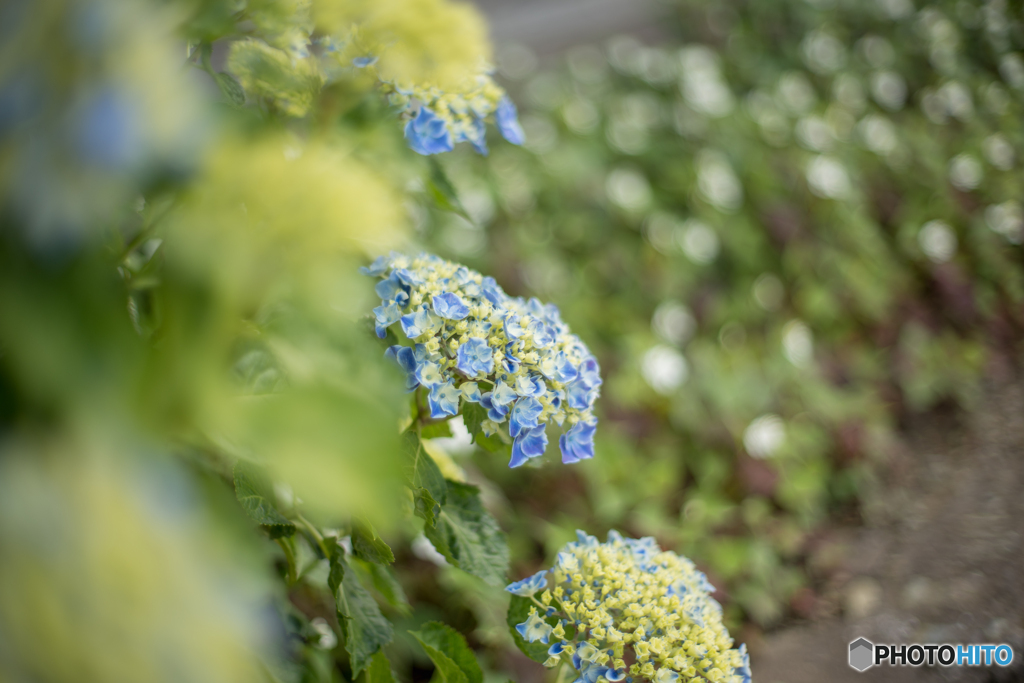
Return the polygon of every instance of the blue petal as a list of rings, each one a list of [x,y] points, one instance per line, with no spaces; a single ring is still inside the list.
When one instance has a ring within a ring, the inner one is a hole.
[[[580,460],[592,458],[594,454],[593,436],[596,429],[595,425],[583,422],[579,422],[561,436],[559,442],[563,463],[567,464],[576,462]]]
[[[417,115],[408,121],[405,128],[405,137],[413,151],[423,155],[431,155],[451,151],[454,147],[454,141],[451,132],[447,130],[443,120],[438,117],[426,107],[422,107]]]
[[[525,135],[519,123],[517,110],[512,100],[505,95],[499,103],[495,113],[497,125],[503,137],[512,144],[521,145],[525,142]]]
[[[377,277],[383,274],[389,268],[389,259],[384,256],[379,256],[373,263],[368,266],[364,266],[359,268],[360,273],[370,276]]]
[[[504,381],[499,381],[492,395],[492,401],[495,406],[505,406],[514,401],[519,397],[512,388],[507,385]]]
[[[548,441],[545,431],[547,425],[540,425],[524,431],[513,441],[512,453],[509,465],[510,469],[524,464],[529,459],[542,455],[546,449]]]
[[[543,410],[543,406],[536,398],[530,397],[518,399],[513,408],[512,408],[509,427],[510,435],[514,438],[518,437],[523,430],[537,426],[537,421]]]
[[[458,412],[460,393],[450,380],[446,383],[437,385],[432,388],[428,397],[428,405],[430,409],[432,419],[441,419],[447,417],[456,415]]]
[[[393,272],[389,277],[379,282],[375,285],[375,292],[385,302],[397,300],[400,294],[406,293],[406,288]]]
[[[443,293],[438,295],[433,296],[432,301],[434,312],[441,317],[450,320],[461,320],[465,318],[469,315],[469,309],[465,304],[460,297],[453,293]]]
[[[540,591],[545,589],[547,585],[547,578],[548,570],[541,570],[533,575],[507,586],[505,590],[511,593],[525,597],[529,597]]]
[[[493,371],[494,366],[492,349],[488,345],[485,339],[478,337],[471,337],[457,349],[457,368],[470,377],[478,377],[490,375]]]
[[[593,392],[581,379],[577,379],[566,386],[567,401],[570,407],[579,410],[585,410],[591,407],[593,400]]]

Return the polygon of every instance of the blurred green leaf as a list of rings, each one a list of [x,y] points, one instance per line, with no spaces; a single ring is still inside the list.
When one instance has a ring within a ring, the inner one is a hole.
[[[376,591],[394,608],[402,614],[411,614],[411,608],[406,595],[393,570],[387,565],[365,562],[357,559],[352,561],[357,564],[363,570]]]
[[[363,683],[394,683],[395,679],[390,663],[382,649],[371,657],[370,665],[365,670]]]
[[[428,439],[448,437],[452,437],[452,434],[449,422],[445,420],[424,425],[421,430],[421,438]]]
[[[462,635],[446,625],[438,622],[430,622],[423,625],[419,631],[410,631],[427,653],[436,666],[436,674],[446,683],[482,683],[483,675],[475,656]]]
[[[430,174],[427,183],[428,192],[438,208],[454,213],[464,218],[471,223],[475,223],[463,206],[458,196],[456,189],[449,179],[440,161],[431,155],[428,159]]]
[[[393,632],[391,624],[381,613],[377,603],[346,564],[342,547],[336,541],[331,548],[330,569],[328,584],[334,595],[338,621],[341,628],[346,651],[349,653],[353,676],[357,675],[369,664],[371,657],[392,640]]]
[[[426,490],[431,500],[442,505],[447,501],[447,487],[445,480],[436,463],[424,450],[420,441],[414,433],[408,431],[403,437],[403,448],[407,462],[405,467],[407,479],[415,492],[420,489]]]
[[[433,528],[436,524],[436,518],[440,515],[441,507],[439,503],[434,499],[426,488],[419,488],[414,491],[414,513],[425,521],[427,528]]]
[[[222,93],[229,102],[237,106],[245,105],[246,99],[245,93],[240,83],[231,74],[224,72],[218,72],[214,77]]]
[[[390,564],[394,562],[394,554],[388,544],[381,539],[372,525],[365,521],[357,518],[353,523],[353,528],[351,537],[354,555],[359,558],[376,564]]]
[[[463,403],[462,411],[463,419],[468,432],[476,442],[478,437],[482,435],[482,422],[487,419],[487,412],[485,408],[477,403],[471,403],[467,401]]]
[[[249,517],[258,523],[274,539],[290,536],[296,532],[295,524],[277,510],[272,502],[273,498],[272,487],[264,473],[251,463],[239,459],[233,469],[234,486],[237,499]]]
[[[448,501],[442,508],[436,526],[425,528],[424,533],[438,551],[453,565],[484,580],[488,584],[497,586],[505,584],[509,561],[509,552],[505,535],[493,517],[484,508],[480,500],[480,491],[478,487],[448,480]]]

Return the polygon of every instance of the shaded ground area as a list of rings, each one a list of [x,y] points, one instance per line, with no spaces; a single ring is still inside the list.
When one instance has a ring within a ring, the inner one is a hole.
[[[830,577],[810,611],[814,616],[805,624],[784,629],[751,643],[754,679],[760,683],[794,683],[894,681],[1024,681],[1024,381],[1006,379],[989,386],[978,410],[971,413],[940,414],[923,417],[910,425],[884,470],[878,491],[866,501],[867,526],[833,540],[816,554],[821,575]],[[847,644],[860,636],[877,643],[1006,643],[1014,646],[1014,661],[1009,668],[878,667],[860,674],[847,666]]]

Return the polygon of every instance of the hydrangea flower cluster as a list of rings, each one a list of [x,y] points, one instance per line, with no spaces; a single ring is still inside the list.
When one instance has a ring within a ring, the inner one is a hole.
[[[565,429],[558,442],[564,464],[593,457],[596,422],[592,409],[602,383],[597,360],[561,319],[557,306],[507,295],[492,278],[427,253],[413,258],[393,253],[360,270],[365,274],[381,278],[374,289],[383,301],[374,311],[377,336],[384,338],[389,327],[396,326],[414,346],[393,345],[385,352],[407,372],[407,388],[411,391],[421,386],[428,391],[428,406],[433,420],[457,415],[463,402],[479,404],[488,414],[481,427],[486,435],[495,434],[506,420],[513,443],[510,467],[516,467],[544,453],[548,443],[546,427],[553,422]]]
[[[506,587],[513,594],[529,598],[536,603],[527,620],[515,627],[525,641],[550,644],[546,666],[553,667],[563,661],[570,662],[579,674],[575,683],[597,683],[604,681],[671,683],[678,681],[708,681],[712,683],[751,683],[751,674],[745,646],[733,649],[733,641],[722,623],[721,606],[709,595],[714,589],[690,560],[660,549],[653,538],[629,539],[612,530],[603,544],[594,537],[577,530],[578,541],[567,544],[557,556],[555,566]]]
[[[411,148],[420,154],[428,155],[452,151],[456,142],[469,141],[478,153],[486,155],[485,120],[493,114],[499,131],[506,140],[517,145],[523,144],[525,136],[519,123],[516,106],[500,87],[496,84],[485,70],[478,74],[456,92],[448,92],[429,84],[413,86],[389,85],[393,90],[389,100],[401,108],[408,116],[405,128],[405,136]]]

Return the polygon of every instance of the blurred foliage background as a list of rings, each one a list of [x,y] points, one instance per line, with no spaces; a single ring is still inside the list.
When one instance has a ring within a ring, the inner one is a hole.
[[[732,628],[767,629],[816,614],[823,535],[829,527],[871,521],[864,499],[903,419],[946,403],[972,410],[983,378],[1019,369],[1024,308],[1024,212],[1020,203],[1024,32],[1020,2],[793,0],[666,3],[665,41],[652,45],[626,35],[543,59],[514,44],[497,51],[498,76],[518,104],[528,141],[522,149],[494,140],[487,158],[463,146],[428,160],[405,148],[399,119],[367,74],[313,48],[318,68],[297,57],[316,30],[363,20],[369,46],[377,29],[412,46],[381,65],[401,75],[449,77],[488,52],[479,17],[447,2],[338,3],[295,23],[300,2],[192,0],[137,3],[9,0],[0,11],[0,681],[339,681],[354,673],[334,603],[338,588],[324,540],[350,538],[371,523],[395,551],[392,568],[348,548],[349,572],[396,634],[385,650],[399,681],[428,680],[434,667],[408,631],[438,618],[465,635],[489,680],[541,680],[545,672],[516,653],[505,621],[506,593],[444,562],[408,510],[397,425],[407,408],[399,372],[385,363],[364,319],[376,301],[355,267],[391,248],[428,249],[494,276],[507,291],[552,301],[601,361],[605,379],[595,460],[562,467],[551,452],[540,466],[509,470],[503,458],[475,449],[459,425],[424,444],[448,479],[472,482],[508,537],[512,579],[546,564],[577,528],[653,536],[707,570]],[[258,464],[273,484],[239,475],[238,461]]]

